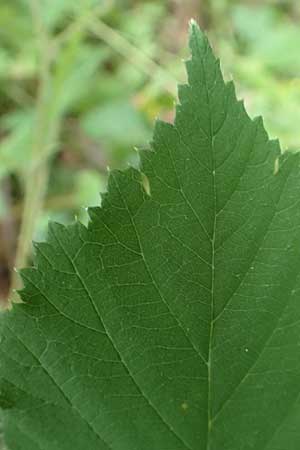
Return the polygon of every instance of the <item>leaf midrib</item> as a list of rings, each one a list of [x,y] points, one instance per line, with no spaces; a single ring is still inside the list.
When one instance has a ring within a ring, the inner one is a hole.
[[[201,58],[201,62],[203,73],[204,84],[209,112],[210,139],[210,143],[212,159],[211,169],[213,197],[213,226],[211,242],[211,305],[210,326],[208,346],[208,376],[207,413],[207,434],[206,449],[210,450],[210,437],[212,426],[212,344],[214,329],[214,294],[215,272],[215,241],[217,225],[217,206],[216,197],[217,193],[216,188],[216,169],[214,149],[214,138],[212,116],[209,92],[207,84],[205,69],[202,56]],[[206,53],[208,50],[208,44],[206,40]]]

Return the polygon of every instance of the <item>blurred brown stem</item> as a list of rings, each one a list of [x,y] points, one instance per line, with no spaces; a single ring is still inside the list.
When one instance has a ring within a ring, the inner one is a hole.
[[[33,138],[31,158],[28,169],[24,174],[24,200],[21,225],[15,261],[15,267],[20,268],[25,266],[27,262],[33,235],[38,218],[43,206],[44,198],[47,188],[49,174],[48,161],[49,148],[53,141],[56,125],[55,121],[51,119],[51,88],[50,55],[51,55],[48,35],[41,18],[40,4],[40,0],[31,0],[30,3],[33,21],[36,31],[39,44],[39,58],[40,76],[36,107],[36,119]],[[20,282],[18,274],[14,272],[11,285],[10,300],[16,300],[15,289],[19,288]]]

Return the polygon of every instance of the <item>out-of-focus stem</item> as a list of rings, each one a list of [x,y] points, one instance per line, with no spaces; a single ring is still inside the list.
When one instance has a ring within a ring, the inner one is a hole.
[[[48,161],[49,149],[53,144],[55,137],[55,130],[57,126],[55,118],[51,116],[51,92],[52,84],[50,68],[51,59],[50,42],[46,30],[42,22],[40,7],[40,0],[31,0],[30,4],[34,26],[37,34],[37,38],[40,46],[39,51],[39,86],[36,107],[36,113],[33,134],[31,158],[27,169],[24,174],[24,200],[20,232],[19,236],[15,261],[15,267],[20,268],[26,265],[30,251],[31,243],[36,224],[43,206],[44,198],[47,188],[49,173]],[[10,299],[16,301],[15,289],[19,288],[20,282],[18,274],[14,272],[12,281]]]
[[[160,79],[164,81],[166,90],[174,96],[176,95],[177,89],[177,80],[166,70],[164,68],[149,57],[141,50],[132,44],[123,36],[117,31],[112,28],[99,19],[91,21],[88,29],[96,36],[102,40],[114,50],[120,54],[141,71],[151,78]]]
[[[116,52],[120,54],[140,71],[149,77],[155,80],[159,79],[164,81],[165,88],[172,96],[176,96],[178,80],[165,68],[146,55],[143,51],[133,44],[117,30],[108,25],[101,20],[101,16],[112,7],[113,3],[109,0],[103,5],[88,10],[67,28],[59,34],[55,41],[56,48],[69,38],[69,36],[78,30],[83,30],[91,32],[95,36],[102,40]]]

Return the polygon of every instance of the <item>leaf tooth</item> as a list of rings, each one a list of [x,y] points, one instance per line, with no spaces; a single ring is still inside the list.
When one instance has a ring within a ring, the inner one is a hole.
[[[174,125],[168,122],[163,121],[159,119],[158,118],[155,122],[154,127],[152,143],[154,146],[158,143],[161,143],[162,140],[166,140],[167,133],[168,133],[174,129]]]
[[[20,269],[18,272],[23,281],[31,281],[32,276],[36,274],[37,270],[38,270],[37,267],[33,266],[34,267],[29,267]]]
[[[64,224],[51,220],[50,219],[48,226],[48,230],[50,234],[54,234],[58,231],[62,231],[66,229],[66,226]]]
[[[26,303],[28,302],[26,301],[30,299],[30,293],[27,292],[27,288],[26,283],[25,281],[25,286],[20,289],[15,290],[15,291],[18,295],[21,301],[21,302]],[[28,293],[28,298],[27,296]]]
[[[46,257],[45,259],[44,253],[42,249],[42,243],[40,242],[33,241],[32,243],[34,250],[34,266],[36,266],[38,268],[46,262]]]
[[[191,88],[189,84],[188,83],[178,84],[178,97],[179,103],[177,103],[176,108],[182,104],[184,104],[190,92]],[[176,112],[177,114],[177,111]]]
[[[22,301],[22,302],[27,303],[29,303],[31,298],[33,297],[36,292],[36,287],[35,287],[37,280],[39,272],[37,268],[38,267],[32,266],[34,267],[29,267],[20,269],[18,272],[23,284],[22,288],[17,290],[17,293]]]
[[[101,211],[101,207],[99,206],[94,206],[92,207],[88,207],[87,211],[91,222],[89,222],[88,227],[90,226],[90,223],[99,218],[100,213]],[[101,193],[102,201],[103,203],[103,196],[107,195],[104,192],[102,195]]]

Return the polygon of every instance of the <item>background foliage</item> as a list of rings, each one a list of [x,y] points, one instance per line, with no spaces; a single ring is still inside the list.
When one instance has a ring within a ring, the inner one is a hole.
[[[179,56],[186,57],[186,33],[188,20],[193,16],[207,32],[223,62],[223,68],[228,78],[234,77],[238,85],[239,96],[244,98],[251,115],[263,114],[271,136],[280,138],[283,148],[299,148],[300,96],[300,58],[299,53],[300,31],[300,3],[293,0],[236,1],[232,0],[171,0],[167,1],[107,0],[12,0],[0,2],[0,299],[6,301],[10,287],[18,284],[12,268],[22,266],[31,258],[30,241],[43,239],[49,218],[66,223],[74,220],[74,214],[82,221],[86,220],[85,205],[99,204],[99,192],[105,189],[107,167],[123,167],[129,163],[134,165],[138,163],[134,147],[147,145],[156,115],[172,121],[177,82],[186,79]]]

